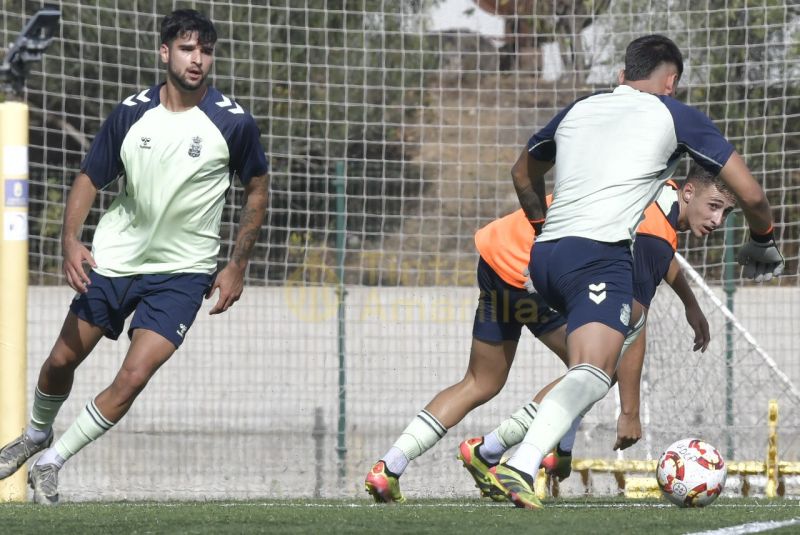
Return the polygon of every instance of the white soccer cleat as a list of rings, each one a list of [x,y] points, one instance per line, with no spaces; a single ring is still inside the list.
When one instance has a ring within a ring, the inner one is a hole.
[[[28,482],[33,491],[33,499],[34,503],[42,505],[57,505],[59,501],[58,486],[58,474],[59,468],[54,464],[44,464],[40,465],[34,464],[29,471]]]
[[[29,459],[37,453],[49,447],[53,440],[52,429],[47,439],[42,442],[38,443],[34,441],[24,433],[5,446],[0,451],[0,480],[4,479],[12,475]]]

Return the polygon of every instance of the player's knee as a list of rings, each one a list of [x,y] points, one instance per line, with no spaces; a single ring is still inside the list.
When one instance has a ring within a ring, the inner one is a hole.
[[[71,373],[76,369],[80,362],[78,356],[73,353],[53,350],[50,354],[42,366],[47,375],[63,373]]]
[[[480,374],[469,371],[461,382],[462,390],[462,394],[470,399],[475,407],[492,399],[502,390],[506,381],[506,375],[503,374],[481,373]]]
[[[476,395],[477,401],[481,404],[485,403],[492,399],[502,390],[503,384],[492,383],[490,384],[481,384],[476,390]]]
[[[144,389],[152,375],[152,374],[145,370],[128,368],[122,368],[115,378],[111,386],[111,390],[119,400],[130,400],[134,398]]]

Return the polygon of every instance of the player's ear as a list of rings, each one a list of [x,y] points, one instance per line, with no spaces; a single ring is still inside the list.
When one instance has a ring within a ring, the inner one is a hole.
[[[681,190],[681,194],[683,199],[685,203],[688,203],[692,198],[695,192],[695,185],[691,182],[687,182]]]
[[[621,85],[624,83],[625,79],[625,73],[624,69],[620,69],[619,73],[618,74],[618,84]]]
[[[162,63],[167,63],[169,58],[169,48],[168,44],[164,43],[162,43],[159,49],[159,53]]]
[[[675,94],[679,80],[678,74],[676,73],[668,74],[665,82],[665,86],[666,94],[672,96]]]

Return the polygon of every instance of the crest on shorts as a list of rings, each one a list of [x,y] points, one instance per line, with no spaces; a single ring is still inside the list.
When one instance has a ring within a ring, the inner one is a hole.
[[[629,325],[631,313],[631,308],[628,303],[624,303],[621,308],[620,313],[620,320],[625,326]]]
[[[192,137],[192,143],[188,151],[189,156],[196,158],[200,156],[202,147],[202,139],[198,136]]]

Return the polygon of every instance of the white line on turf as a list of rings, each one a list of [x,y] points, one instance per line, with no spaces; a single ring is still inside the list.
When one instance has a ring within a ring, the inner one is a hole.
[[[316,503],[312,502],[306,503],[285,501],[258,502],[254,501],[233,502],[209,501],[145,502],[90,502],[86,501],[64,502],[72,506],[85,507],[95,507],[99,506],[112,507],[160,507],[165,508],[199,506],[236,507],[318,508],[385,508],[387,504],[377,504],[370,502]],[[592,508],[611,509],[650,508],[652,509],[671,508],[676,506],[665,503],[546,503],[545,509],[588,509]],[[510,508],[512,504],[477,501],[473,503],[445,502],[407,503],[400,505],[390,505],[387,507],[414,508],[439,508],[443,507],[464,508]],[[716,509],[723,508],[738,509],[743,508],[752,508],[754,504],[724,504],[716,503],[712,506]],[[755,506],[760,509],[775,508],[782,508],[786,505],[762,503]],[[28,507],[27,503],[5,503],[3,507]],[[737,532],[720,532],[729,535],[739,534]],[[800,524],[800,518],[792,520]]]
[[[485,502],[467,503],[439,502],[415,503],[404,503],[400,505],[392,505],[369,503],[309,503],[287,502],[244,502],[240,503],[218,502],[219,507],[234,507],[247,506],[270,507],[325,508],[382,508],[389,507],[412,508],[439,508],[443,507],[464,508],[486,507],[491,508],[511,508],[511,503],[489,503]],[[674,508],[674,505],[666,503],[621,503],[617,504],[609,503],[553,503],[545,505],[545,509],[585,509],[592,508],[615,509],[648,508]],[[729,508],[733,509],[752,508],[754,504],[722,504],[716,503],[713,508]],[[776,504],[757,504],[758,509],[773,508],[782,508],[786,505]],[[216,502],[207,502],[202,505],[214,504]]]
[[[743,535],[763,532],[789,526],[800,525],[800,517],[783,521],[771,521],[755,522],[700,532],[696,532],[686,535]]]

